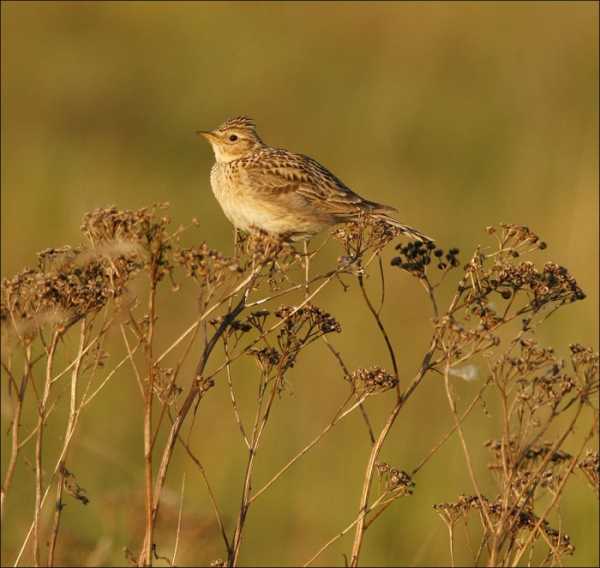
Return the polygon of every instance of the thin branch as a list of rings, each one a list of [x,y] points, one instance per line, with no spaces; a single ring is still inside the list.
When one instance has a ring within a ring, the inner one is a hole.
[[[178,515],[178,521],[174,547],[173,553],[170,565],[172,566],[176,566],[176,557],[180,538],[182,521],[182,516],[184,499],[185,485],[185,472],[182,478],[182,485],[180,495],[180,503]]]
[[[461,422],[456,409],[456,404],[449,385],[449,378],[450,360],[447,358],[444,373],[444,382],[449,405],[461,443],[470,478],[479,502],[483,514],[487,524],[487,530],[493,533],[493,524],[482,496],[474,471],[471,458],[461,425]]]
[[[38,428],[36,437],[35,460],[36,489],[35,498],[34,525],[34,565],[40,566],[40,516],[42,505],[43,482],[42,457],[43,438],[46,407],[50,393],[53,365],[56,349],[60,335],[60,330],[55,330],[47,353],[46,376],[42,398],[38,410],[39,415],[38,422]]]
[[[84,317],[81,322],[79,349],[76,358],[71,377],[71,381],[69,411],[65,434],[65,440],[71,438],[75,427],[78,412],[77,401],[77,388],[81,367],[85,352],[85,346],[87,335],[87,321]],[[63,459],[59,467],[56,496],[56,506],[54,516],[53,527],[49,541],[48,562],[48,566],[53,566],[55,550],[59,532],[62,509],[62,494],[64,486],[65,474],[65,464],[67,457],[68,448],[64,453]]]
[[[190,458],[199,469],[202,477],[207,489],[215,515],[227,552],[228,554],[230,552],[231,548],[226,532],[221,512],[218,506],[215,495],[210,484],[204,467],[197,457],[193,453],[187,443],[183,440],[181,436],[178,436],[178,440],[184,448]]]
[[[295,463],[304,455],[320,442],[323,437],[338,423],[358,407],[360,407],[366,397],[362,397],[345,411],[341,412],[350,399],[352,394],[342,405],[333,418],[318,435],[301,450],[290,460],[259,490],[255,492],[253,496],[249,500],[249,505],[256,499],[274,483]]]
[[[324,551],[350,531],[358,522],[360,518],[360,514],[348,525],[340,532],[333,537],[322,546],[308,561],[303,564],[303,567],[307,567],[319,557]],[[385,495],[381,495],[377,500],[375,500],[368,510],[367,513],[371,511],[378,506],[380,502],[384,499]]]

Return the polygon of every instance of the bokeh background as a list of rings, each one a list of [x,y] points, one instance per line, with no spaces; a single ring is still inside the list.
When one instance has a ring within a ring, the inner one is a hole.
[[[478,3],[286,3],[2,2],[2,276],[34,264],[36,250],[80,241],[79,224],[85,211],[108,204],[127,209],[169,200],[173,224],[201,221],[192,238],[229,252],[232,232],[210,191],[208,177],[213,153],[192,134],[238,114],[253,116],[265,141],[316,157],[364,196],[398,206],[402,220],[465,252],[486,241],[484,226],[500,222],[526,223],[550,244],[539,260],[550,259],[569,267],[589,297],[555,315],[540,332],[540,338],[563,354],[572,341],[598,347],[598,4],[594,2]],[[123,548],[139,546],[143,509],[141,404],[131,373],[126,370],[107,389],[83,418],[71,465],[93,501],[84,509],[74,501],[67,506],[58,557],[65,563],[123,565]],[[358,414],[301,461],[251,510],[242,563],[256,565],[293,564],[304,560],[355,516],[369,445]],[[392,565],[447,565],[447,533],[431,506],[471,491],[459,445],[450,441],[418,476],[415,495],[397,504],[367,532],[363,564]],[[313,347],[290,377],[291,388],[279,402],[258,463],[257,486],[329,420],[344,393],[338,367],[323,347]],[[239,502],[245,456],[223,386],[215,390],[197,421],[192,440],[211,477],[230,528]],[[184,535],[178,558],[182,564],[205,564],[223,555],[208,499],[196,470],[180,457],[171,471],[163,528],[174,526],[182,473],[186,471]],[[442,386],[432,377],[409,402],[382,457],[409,471],[452,424]],[[430,327],[428,305],[415,279],[394,271],[388,277],[388,325],[400,355],[403,377],[410,378],[426,345]],[[388,364],[385,349],[358,297],[335,286],[323,295],[322,303],[338,316],[346,332],[336,342],[352,367]],[[598,502],[580,477],[570,485],[561,510],[562,522],[577,548],[568,565],[598,565]],[[9,508],[12,522],[3,528],[2,563],[11,560],[32,512],[31,470],[21,465]],[[478,473],[485,475],[487,457],[481,445],[497,429],[498,419],[478,413],[468,425]],[[190,317],[190,305],[174,301],[160,325],[172,337]],[[239,367],[244,414],[250,416],[255,377],[251,365]],[[351,543],[345,539],[321,558],[322,563],[340,564]],[[480,384],[457,383],[460,400],[465,404]],[[333,260],[339,252],[332,242],[324,258]],[[381,418],[385,403],[373,406],[374,420]],[[162,543],[167,551],[173,532],[165,529]],[[469,555],[464,548],[456,554],[465,563]],[[3,406],[2,432],[9,419]]]

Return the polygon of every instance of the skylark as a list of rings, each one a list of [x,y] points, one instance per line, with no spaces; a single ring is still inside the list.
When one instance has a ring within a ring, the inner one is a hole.
[[[294,240],[306,239],[333,225],[350,221],[365,213],[390,224],[412,238],[427,241],[432,240],[419,231],[401,223],[389,215],[395,208],[364,199],[353,191],[322,165],[310,157],[267,145],[259,137],[254,123],[249,117],[241,116],[226,121],[215,130],[197,132],[210,142],[215,155],[216,162],[212,168],[210,177],[212,190],[227,217],[234,226],[245,231],[262,230],[268,233],[285,236]]]

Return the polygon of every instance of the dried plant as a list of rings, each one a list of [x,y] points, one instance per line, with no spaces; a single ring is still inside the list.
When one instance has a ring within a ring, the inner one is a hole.
[[[16,553],[15,565],[29,558],[35,566],[61,564],[57,553],[65,493],[91,508],[95,505],[68,464],[82,413],[123,367],[129,368],[143,402],[144,494],[143,537],[125,557],[140,567],[159,562],[176,565],[178,544],[187,535],[180,505],[173,554],[165,555],[157,520],[169,511],[164,498],[175,447],[180,444],[208,489],[223,557],[212,566],[238,566],[251,506],[346,417],[360,412],[372,442],[359,493],[355,517],[305,561],[307,566],[346,534],[353,534],[348,564],[358,566],[366,531],[393,503],[415,492],[414,478],[450,437],[459,437],[473,493],[433,507],[449,530],[451,559],[454,564],[456,527],[478,523],[479,545],[473,551],[473,562],[494,566],[517,565],[526,554],[529,563],[558,563],[575,548],[562,526],[554,529],[550,523],[569,479],[578,470],[598,495],[598,453],[588,446],[598,438],[598,354],[580,345],[571,345],[568,363],[536,340],[535,329],[559,308],[586,297],[568,270],[549,261],[540,268],[526,258],[547,246],[529,228],[510,224],[487,230],[497,246],[478,247],[462,267],[457,247],[445,250],[427,242],[397,243],[401,233],[386,224],[363,216],[331,233],[343,251],[335,267],[311,277],[309,261],[321,250],[299,252],[293,243],[264,234],[238,235],[231,258],[203,244],[184,247],[180,241],[186,228],[171,230],[164,204],[138,210],[98,209],[86,215],[81,228],[85,241],[79,246],[41,251],[37,265],[1,282],[2,374],[10,408],[10,446],[0,499],[3,524],[19,505],[10,499],[17,462],[30,460],[35,473],[31,522]],[[324,344],[339,365],[348,395],[322,430],[257,489],[253,483],[256,461],[273,409],[287,385],[289,369],[302,367],[302,352],[317,342]],[[205,395],[213,388],[228,389],[236,425],[247,451],[246,467],[241,473],[241,502],[232,527],[219,506],[205,469],[182,430],[185,425],[192,429],[198,406],[211,404]],[[384,294],[377,308],[364,283],[374,262],[384,287],[383,251],[396,246],[390,270],[400,270],[417,279],[430,301],[433,318],[429,346],[411,380],[407,380],[384,322]],[[427,376],[441,376],[454,426],[409,473],[379,459],[401,410]],[[343,331],[337,319],[316,303],[324,287],[342,284],[355,280],[389,356],[389,365],[350,370],[330,339]],[[495,483],[495,495],[485,495],[474,465],[465,420],[485,396],[499,406],[498,436],[485,444],[490,452],[489,476]],[[167,280],[174,295],[185,281],[193,284],[196,301],[193,321],[175,337],[157,339],[161,335],[159,289]],[[244,356],[256,361],[257,395],[254,403],[254,418],[250,424],[243,421],[234,381],[236,364]],[[51,462],[43,450],[45,435],[58,405],[67,403],[68,413],[62,444]],[[471,378],[478,367],[486,377],[476,398],[459,413],[454,377]],[[373,428],[366,405],[377,394],[390,404],[381,429]],[[562,448],[577,428],[590,428],[579,451],[573,455]],[[22,418],[26,401],[36,406],[36,425],[25,433]],[[443,307],[437,290],[443,285],[454,291],[449,304]],[[74,353],[62,339],[68,334],[77,339]],[[58,387],[67,384],[67,401],[58,396]],[[194,361],[192,376],[185,369],[189,360]],[[379,479],[379,493],[372,490],[375,478]],[[121,344],[107,341],[111,333]]]

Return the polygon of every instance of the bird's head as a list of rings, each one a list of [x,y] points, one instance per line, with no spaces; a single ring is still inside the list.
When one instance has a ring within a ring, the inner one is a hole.
[[[207,139],[213,149],[216,161],[224,163],[233,161],[248,155],[252,153],[263,144],[256,131],[256,127],[252,119],[245,116],[241,116],[228,120],[214,130],[208,131],[199,131],[196,133]]]

